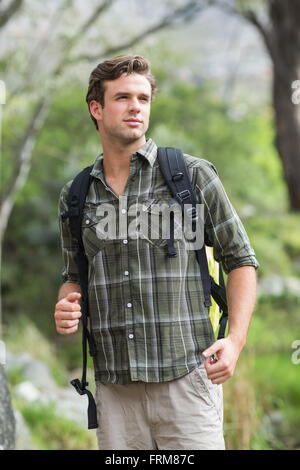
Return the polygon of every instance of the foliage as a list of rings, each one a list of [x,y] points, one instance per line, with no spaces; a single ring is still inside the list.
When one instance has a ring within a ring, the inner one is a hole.
[[[299,299],[283,296],[278,298],[264,297],[259,299],[251,323],[247,343],[239,359],[234,376],[223,386],[224,392],[225,438],[228,449],[289,449],[296,448],[299,444],[299,435],[298,431],[300,424],[299,365],[293,364],[291,360],[292,350],[291,346],[294,339],[300,337],[300,329],[298,317],[299,307]],[[276,428],[270,427],[269,418],[275,412],[280,418]]]
[[[259,272],[261,277],[276,273],[287,276],[294,275],[300,275],[300,252],[299,237],[297,236],[300,219],[299,214],[290,214],[274,211],[274,212],[250,216],[245,222],[250,240],[251,240],[261,265]]]
[[[94,435],[82,429],[75,423],[57,415],[55,409],[55,404],[48,405],[38,404],[33,405],[26,405],[20,406],[20,409],[24,418],[32,433],[32,436],[34,441],[40,450],[95,450],[95,439]]]
[[[57,354],[55,345],[51,343],[47,337],[46,337],[42,327],[38,328],[35,321],[31,321],[25,316],[20,314],[16,316],[13,322],[10,322],[6,325],[4,333],[7,350],[14,354],[22,354],[24,353],[43,362],[48,365],[53,376],[53,377],[58,385],[63,385],[67,382],[68,376],[65,370],[62,366],[62,362],[58,354]],[[20,383],[23,379],[22,371],[18,369],[14,369],[9,372],[10,382],[13,385]]]
[[[286,196],[282,176],[281,168],[272,145],[273,141],[272,118],[268,110],[263,109],[257,112],[240,116],[235,113],[235,108],[231,109],[216,98],[213,87],[206,85],[198,86],[180,81],[173,86],[171,90],[165,90],[157,99],[152,111],[152,122],[150,130],[162,145],[180,146],[187,153],[207,159],[214,163],[231,200],[238,209],[246,205],[263,214],[265,210],[282,211],[286,210]]]

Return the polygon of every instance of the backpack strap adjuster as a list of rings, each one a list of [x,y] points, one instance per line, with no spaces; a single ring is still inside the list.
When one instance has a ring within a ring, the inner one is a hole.
[[[186,189],[186,190],[181,191],[176,193],[178,197],[179,197],[181,201],[183,201],[191,196],[191,195],[190,191]]]
[[[60,214],[62,220],[64,220],[68,218],[69,216],[69,212],[67,211],[65,211]]]
[[[182,179],[183,177],[184,176],[182,172],[178,172],[178,173],[172,176],[172,180],[174,181],[178,181]]]
[[[70,382],[72,384],[79,395],[84,395],[85,393],[85,387],[82,386],[82,384],[79,379],[75,379]],[[86,385],[88,385],[87,383]]]

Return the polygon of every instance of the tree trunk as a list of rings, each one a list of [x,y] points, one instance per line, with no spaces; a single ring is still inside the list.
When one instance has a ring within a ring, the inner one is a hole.
[[[282,72],[277,72],[274,66],[273,89],[273,97],[275,113],[275,117],[276,137],[275,141],[278,152],[282,162],[284,175],[288,190],[290,209],[296,211],[300,211],[300,104],[296,105],[291,100],[291,83],[295,80],[295,76],[288,70],[289,83],[284,83],[281,77]]]
[[[257,28],[262,37],[273,64],[273,103],[275,115],[275,144],[282,163],[284,177],[288,191],[290,209],[300,212],[300,103],[292,98],[295,91],[292,86],[295,82],[300,83],[300,10],[299,1],[293,0],[268,0],[267,20],[263,20],[258,13],[258,10],[252,9],[252,2],[245,3],[246,7],[241,9],[241,2],[237,2],[233,7],[222,1],[215,0],[215,4],[228,11],[241,15]],[[253,2],[255,7],[257,2]]]
[[[13,450],[15,446],[15,420],[14,415],[11,404],[8,383],[7,378],[5,372],[4,366],[0,362],[0,450]]]
[[[273,81],[273,95],[275,114],[276,138],[276,144],[283,166],[284,176],[287,184],[291,210],[300,211],[300,104],[293,103],[292,98],[293,91],[292,84],[295,80],[300,80],[300,8],[294,0],[271,0],[269,10],[272,27],[272,32],[270,38],[272,42],[272,56],[274,68]]]

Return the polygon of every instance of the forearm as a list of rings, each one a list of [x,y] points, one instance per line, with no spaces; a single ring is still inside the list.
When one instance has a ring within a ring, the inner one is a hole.
[[[229,273],[227,281],[227,296],[229,317],[228,318],[228,336],[233,339],[239,348],[242,349],[246,342],[248,330],[256,299],[256,291],[257,281],[255,268],[251,266],[244,266],[233,270]]]
[[[71,283],[64,283],[61,287],[58,294],[58,301],[59,301],[64,298],[67,297],[68,294],[75,292],[81,293],[81,289],[79,284]]]
[[[254,267],[250,266],[246,266],[230,270],[227,281],[227,294],[229,321],[228,333],[227,337],[216,341],[209,347],[202,354],[205,359],[205,365],[208,378],[215,384],[219,384],[223,383],[233,375],[236,364],[241,351],[246,342],[248,330],[256,299],[256,272]],[[212,360],[215,354],[218,360]]]

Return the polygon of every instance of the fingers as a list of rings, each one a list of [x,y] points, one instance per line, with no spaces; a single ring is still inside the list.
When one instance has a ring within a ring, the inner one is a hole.
[[[233,376],[234,370],[240,353],[240,349],[236,343],[228,336],[220,340],[218,340],[205,350],[202,354],[205,358],[205,368],[207,373],[207,377],[215,384],[220,384],[224,382]],[[212,360],[212,356],[215,354],[217,357],[217,361]]]
[[[74,333],[78,330],[78,323],[77,325],[70,328],[63,328],[57,325],[56,328],[56,329],[59,334],[66,335]]]
[[[205,366],[207,374],[208,379],[209,379],[215,384],[220,384],[232,377],[233,373],[233,371],[232,364],[228,361],[221,359],[217,360],[219,361],[212,363],[207,362],[209,361],[205,361]]]
[[[211,383],[221,383],[226,380],[229,378],[228,373],[223,370],[222,370],[219,372],[211,374],[212,373],[208,374],[207,373],[207,377],[213,382]],[[220,381],[221,379],[221,382]]]
[[[77,320],[60,320],[59,324],[60,328],[66,328],[64,329],[72,328],[79,325],[79,319],[75,319]]]
[[[233,373],[232,371],[225,368],[226,369],[224,369],[217,373],[211,374],[206,374],[213,384],[221,384],[223,383],[232,377]]]
[[[55,311],[55,317],[56,319],[65,320],[74,320],[81,317],[81,308],[79,305],[73,304],[62,303],[59,305],[57,304]]]
[[[202,352],[202,356],[207,359],[208,358],[209,358],[215,354],[216,354],[221,350],[222,350],[224,346],[224,342],[221,338],[221,340],[218,340],[215,342],[208,348],[204,351]]]
[[[222,384],[228,380],[231,376],[229,376],[226,374],[223,375],[219,377],[214,379],[210,379],[212,383],[218,385]]]
[[[81,306],[75,301],[69,301],[68,298],[63,298],[57,303],[55,308],[55,312],[65,312],[60,314],[60,315],[64,315],[64,313],[70,313],[70,314],[74,313],[74,317],[73,319],[78,318],[78,312],[81,312]],[[71,317],[65,319],[72,319],[72,315],[71,316]]]
[[[79,318],[70,320],[71,319],[66,319],[66,316],[65,316],[61,318],[59,317],[59,313],[56,312],[55,315],[56,329],[58,333],[63,334],[68,334],[76,332],[78,329],[79,322]],[[69,312],[64,312],[67,313]]]
[[[66,300],[70,302],[76,302],[76,301],[78,302],[81,298],[81,294],[78,292],[72,292],[67,295]]]
[[[78,329],[79,320],[81,316],[81,307],[78,302],[82,295],[78,293],[70,293],[67,297],[62,299],[56,304],[54,318],[55,316],[56,329],[58,333],[64,335],[73,333],[77,331]]]

